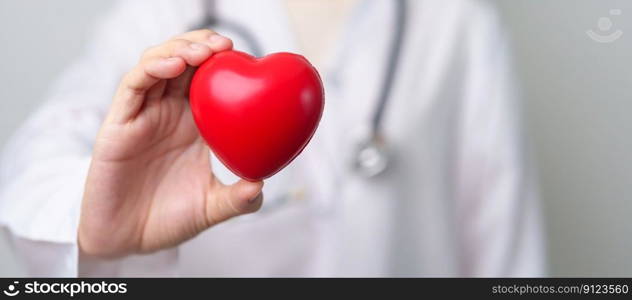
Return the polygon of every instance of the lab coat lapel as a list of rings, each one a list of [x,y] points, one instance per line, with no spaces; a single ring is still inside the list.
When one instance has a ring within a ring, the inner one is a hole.
[[[311,146],[309,160],[311,164],[308,174],[319,185],[311,192],[316,194],[315,198],[325,210],[335,217],[329,233],[324,236],[334,236],[333,242],[338,250],[328,252],[337,256],[329,259],[336,262],[331,272],[342,275],[367,274],[381,274],[385,271],[386,257],[388,249],[384,249],[390,222],[388,210],[389,203],[384,204],[383,190],[372,181],[363,180],[351,172],[351,167],[357,141],[367,134],[382,86],[390,49],[394,19],[392,1],[366,1],[359,4],[347,25],[336,54],[323,72],[326,92],[326,104],[322,122]]]

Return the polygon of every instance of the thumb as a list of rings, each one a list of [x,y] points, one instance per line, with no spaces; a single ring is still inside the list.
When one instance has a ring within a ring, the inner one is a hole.
[[[233,217],[254,212],[258,210],[262,206],[263,198],[262,187],[263,189],[263,182],[250,182],[245,180],[241,180],[232,185],[225,185],[218,181],[212,184],[209,194],[207,198],[206,211],[209,226],[225,221]]]

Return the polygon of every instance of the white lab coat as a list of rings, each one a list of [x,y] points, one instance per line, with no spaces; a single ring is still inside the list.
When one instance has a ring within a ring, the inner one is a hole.
[[[199,0],[121,1],[102,22],[84,56],[62,74],[52,90],[50,99],[19,128],[5,149],[0,172],[0,223],[7,229],[29,275],[42,276],[215,276],[539,276],[544,273],[543,238],[533,177],[527,166],[508,64],[507,47],[493,10],[482,2],[461,0],[409,0],[409,18],[400,65],[382,126],[391,149],[392,163],[385,175],[369,180],[354,175],[349,167],[357,135],[366,131],[382,82],[394,24],[393,1],[369,0],[359,5],[348,22],[345,35],[321,71],[326,89],[326,109],[316,136],[297,161],[266,182],[264,207],[260,213],[238,218],[212,228],[179,247],[147,255],[100,261],[80,257],[76,241],[80,204],[93,141],[121,75],[135,63],[143,49],[188,29],[203,17]],[[259,1],[219,1],[219,14],[250,29],[266,52],[297,51],[285,9],[279,0]],[[236,180],[216,159],[212,167],[225,182]],[[241,48],[240,37],[224,31]]]

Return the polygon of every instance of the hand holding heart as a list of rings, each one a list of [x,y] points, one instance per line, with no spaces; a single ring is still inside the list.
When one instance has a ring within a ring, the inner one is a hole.
[[[211,173],[208,149],[197,129],[188,102],[189,85],[196,67],[217,52],[228,50],[233,46],[231,41],[208,30],[201,30],[183,34],[145,52],[136,66],[125,75],[116,92],[110,109],[97,137],[92,154],[92,161],[87,178],[83,198],[78,237],[81,251],[86,255],[112,257],[135,253],[150,252],[177,245],[215,224],[235,216],[256,211],[262,204],[261,190],[264,183],[241,180],[233,185],[224,185]]]

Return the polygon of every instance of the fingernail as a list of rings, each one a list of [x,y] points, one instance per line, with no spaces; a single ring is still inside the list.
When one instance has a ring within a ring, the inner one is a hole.
[[[177,57],[167,57],[169,58],[165,58],[164,61],[169,62],[169,63],[178,61],[180,59]]]
[[[261,191],[259,194],[248,201],[248,203],[252,204],[258,201],[259,199],[260,197],[261,199],[262,193]]]
[[[205,46],[203,44],[197,43],[191,43],[190,46],[191,49],[198,51],[198,50],[202,50]]]
[[[219,42],[224,39],[225,39],[224,37],[218,34],[214,34],[209,37],[209,41],[214,44]]]

